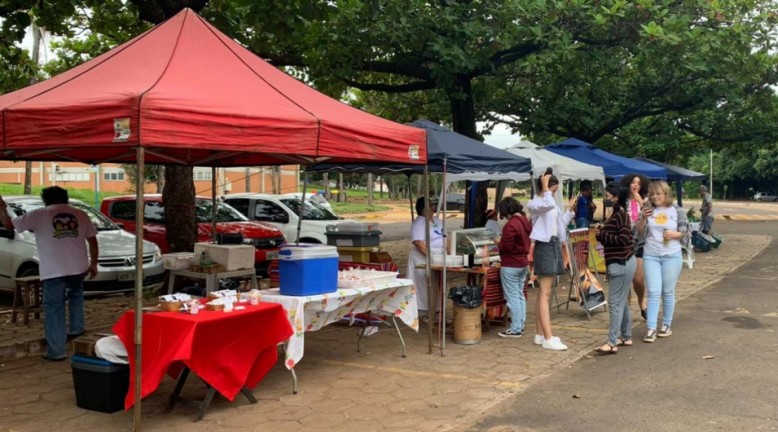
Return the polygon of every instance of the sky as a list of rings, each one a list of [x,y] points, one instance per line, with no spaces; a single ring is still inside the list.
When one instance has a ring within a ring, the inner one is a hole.
[[[513,134],[507,126],[500,124],[495,126],[489,135],[484,135],[485,143],[489,144],[498,148],[504,149],[513,146],[523,139],[520,134]],[[477,128],[481,131],[484,127],[484,123],[477,123]]]

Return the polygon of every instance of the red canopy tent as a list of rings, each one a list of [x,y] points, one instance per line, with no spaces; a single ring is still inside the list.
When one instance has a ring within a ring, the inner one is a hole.
[[[0,97],[2,116],[0,148],[8,160],[72,160],[90,163],[110,162],[135,163],[135,147],[145,148],[147,163],[219,166],[247,166],[326,161],[343,162],[372,160],[425,164],[425,132],[368,114],[320,93],[262,60],[210,25],[188,8],[174,17],[126,43],[88,62],[43,82]]]
[[[111,51],[46,81],[0,96],[0,157],[11,160],[67,160],[95,164],[104,162],[135,163],[141,173],[144,163],[211,166],[277,165],[290,163],[382,161],[427,165],[426,136],[423,130],[382,119],[325,96],[260,59],[210,25],[190,9],[185,9],[174,17]],[[138,265],[136,277],[136,356],[140,355],[142,291],[142,268]],[[142,183],[137,183],[137,254],[141,263],[143,214]],[[140,426],[140,360],[136,357],[135,428]]]

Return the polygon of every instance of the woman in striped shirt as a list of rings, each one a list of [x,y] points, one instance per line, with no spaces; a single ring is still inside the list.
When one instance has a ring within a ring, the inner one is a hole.
[[[612,204],[613,211],[603,227],[595,230],[597,240],[603,245],[609,286],[608,293],[608,301],[610,322],[608,339],[605,344],[595,349],[597,353],[612,354],[618,353],[618,345],[630,346],[633,344],[631,335],[632,327],[630,310],[627,301],[630,290],[630,284],[636,270],[636,260],[634,256],[634,243],[629,216],[627,210],[627,187],[617,182],[611,182],[605,187],[604,198]]]

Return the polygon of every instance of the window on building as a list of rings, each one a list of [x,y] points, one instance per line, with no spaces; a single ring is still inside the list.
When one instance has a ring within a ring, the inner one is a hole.
[[[89,173],[81,173],[73,172],[75,173],[65,172],[56,172],[54,179],[55,181],[68,182],[85,182],[90,180],[90,176]],[[50,173],[49,177],[49,181],[52,181],[52,176]]]
[[[208,171],[194,171],[193,176],[195,181],[210,181],[212,178],[212,173],[209,169]]]
[[[104,172],[103,175],[103,180],[106,181],[124,181],[125,179],[125,172],[121,171],[117,172]]]

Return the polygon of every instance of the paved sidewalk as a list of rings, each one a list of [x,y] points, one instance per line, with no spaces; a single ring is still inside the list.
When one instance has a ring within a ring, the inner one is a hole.
[[[428,354],[425,326],[418,335],[406,328],[402,330],[409,348],[407,358],[401,358],[399,344],[392,329],[386,328],[362,341],[362,352],[356,352],[356,329],[340,325],[333,325],[306,336],[305,356],[297,368],[300,385],[300,393],[293,396],[291,378],[280,362],[254,391],[259,403],[251,406],[239,396],[234,403],[217,397],[203,421],[194,424],[195,409],[180,404],[170,413],[163,412],[174,381],[167,378],[157,391],[143,401],[143,429],[149,431],[253,431],[347,431],[425,431],[458,430],[474,423],[483,412],[513,394],[527,390],[534,383],[586,355],[606,338],[608,315],[600,309],[588,321],[584,311],[572,303],[569,309],[552,310],[554,330],[570,348],[567,352],[550,352],[534,346],[531,337],[505,340],[497,336],[498,328],[484,333],[479,345],[457,345],[449,338],[443,357],[438,351]],[[76,408],[69,363],[44,363],[37,356],[3,361],[0,365],[0,431],[79,430],[131,430],[132,412],[104,414]],[[761,252],[771,241],[771,237],[751,235],[729,235],[719,249],[706,254],[698,253],[694,269],[683,269],[676,296],[679,301],[708,286]],[[38,320],[28,327],[3,323],[0,327],[0,352],[10,352],[9,344],[15,346],[14,355],[33,352],[42,332]],[[88,302],[90,333],[108,328],[132,301],[131,297],[118,296]],[[204,387],[191,379],[184,390],[184,396],[196,397],[205,395]],[[528,305],[528,333],[532,334],[535,292],[530,291]],[[637,321],[635,340],[642,338],[645,327],[641,319]],[[558,290],[560,300],[568,297],[564,283]],[[633,301],[633,314],[640,316]]]

